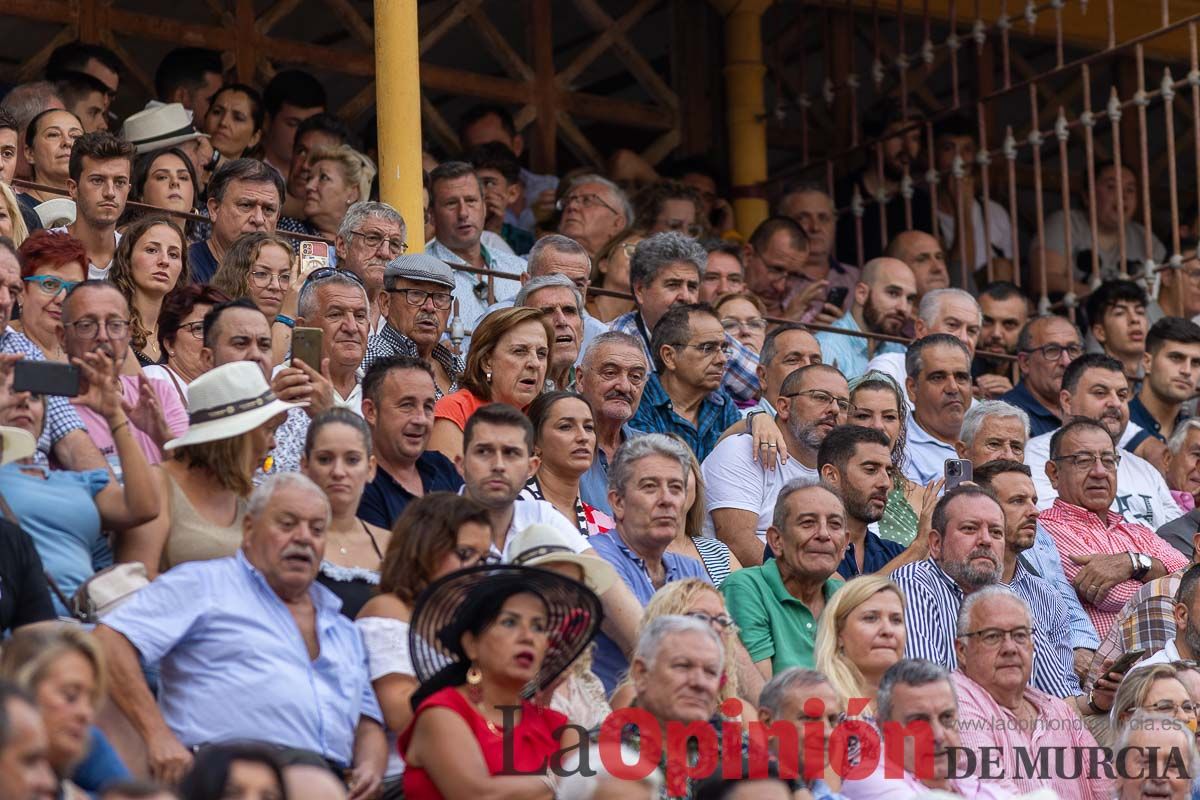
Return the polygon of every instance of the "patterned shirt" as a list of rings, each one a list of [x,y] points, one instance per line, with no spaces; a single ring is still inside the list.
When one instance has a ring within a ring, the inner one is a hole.
[[[575,512],[573,521],[581,534],[586,537],[594,535],[607,533],[615,528],[615,521],[612,517],[584,502],[577,496],[575,500]],[[519,494],[519,499],[526,500],[530,499],[544,501],[546,500],[536,475],[530,477],[525,486]]]
[[[1066,579],[1073,584],[1082,566],[1071,560],[1071,555],[1079,555],[1142,553],[1158,559],[1168,571],[1173,572],[1188,567],[1187,559],[1146,527],[1128,522],[1119,514],[1107,509],[1103,523],[1097,515],[1081,507],[1066,503],[1060,497],[1051,508],[1041,513],[1039,521],[1051,535],[1057,545]],[[1104,638],[1126,604],[1142,586],[1140,581],[1128,579],[1112,587],[1097,605],[1084,602],[1084,608],[1093,622],[1100,637]]]
[[[1176,624],[1174,616],[1175,599],[1183,574],[1183,570],[1151,581],[1140,587],[1121,611],[1097,649],[1085,681],[1085,688],[1090,689],[1098,679],[1104,662],[1109,659],[1115,660],[1127,652],[1139,649],[1152,653],[1164,648],[1176,635]]]
[[[698,461],[703,461],[716,446],[722,433],[741,418],[733,399],[720,387],[703,400],[698,408],[696,425],[675,412],[671,399],[663,387],[657,374],[652,372],[649,376],[637,411],[628,423],[633,427],[649,433],[673,433],[681,436],[693,452]]]
[[[45,423],[37,446],[43,454],[49,454],[50,449],[75,429],[86,431],[86,427],[82,419],[65,396],[47,396],[46,400]],[[0,353],[18,354],[27,360],[46,361],[45,355],[37,345],[25,335],[7,327],[0,337]]]
[[[419,352],[414,341],[394,328],[390,323],[385,323],[379,333],[369,339],[360,371],[365,374],[373,363],[382,358],[401,355],[419,358]],[[462,357],[454,354],[444,343],[440,342],[432,350],[431,357],[442,366],[451,383],[448,394],[458,390],[461,377],[466,368]],[[444,394],[435,382],[435,400],[440,400]]]
[[[906,658],[925,658],[954,671],[958,666],[954,643],[958,614],[964,595],[960,586],[931,558],[905,565],[892,573],[891,578],[905,594],[905,617],[908,630],[905,653]],[[1030,605],[1034,623],[1034,659],[1031,683],[1037,689],[1058,697],[1070,697],[1080,694],[1078,679],[1074,675],[1069,618],[1061,599],[1047,582],[1032,575],[1018,562],[1009,588]]]
[[[721,388],[729,394],[736,403],[754,403],[758,397],[760,386],[756,370],[759,362],[757,354],[727,333],[726,341],[733,349],[732,355],[729,357]],[[650,330],[636,308],[635,309],[614,319],[609,326],[610,330],[629,334],[642,341],[644,352],[652,374],[655,370],[650,348]]]

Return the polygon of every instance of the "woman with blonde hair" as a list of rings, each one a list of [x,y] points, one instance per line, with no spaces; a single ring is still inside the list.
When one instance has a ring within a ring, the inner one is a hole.
[[[814,650],[816,669],[828,677],[830,683],[846,702],[860,697],[869,700],[863,716],[874,717],[875,700],[880,680],[889,668],[903,658],[906,639],[903,595],[899,587],[889,579],[880,575],[863,575],[847,582],[833,596],[819,618]]]
[[[28,236],[29,232],[21,212],[21,207],[14,192],[8,185],[0,180],[0,235],[8,238],[13,241],[14,246],[19,247]]]
[[[1108,727],[1088,725],[1101,747],[1109,747],[1116,741],[1125,725],[1139,711],[1174,717],[1182,725],[1195,732],[1197,725],[1197,709],[1177,669],[1169,664],[1157,664],[1129,670],[1122,679],[1117,689],[1109,715]]]
[[[369,199],[371,186],[377,171],[371,159],[346,144],[331,147],[318,147],[308,155],[308,180],[306,184],[303,212],[312,233],[331,240],[336,238],[341,222],[350,206],[357,202]]]
[[[91,729],[105,694],[106,669],[102,654],[94,639],[80,628],[72,625],[57,625],[19,628],[5,644],[0,655],[0,677],[27,691],[35,700],[46,730],[47,758],[60,784],[57,796],[63,800],[86,800],[87,795],[68,779],[74,769],[88,754],[91,744]]]

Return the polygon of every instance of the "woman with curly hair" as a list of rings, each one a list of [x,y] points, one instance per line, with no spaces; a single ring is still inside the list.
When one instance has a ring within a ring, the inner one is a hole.
[[[187,242],[182,228],[172,219],[164,215],[150,215],[137,220],[128,227],[118,246],[109,278],[125,297],[130,309],[130,346],[137,363],[127,360],[123,370],[128,374],[135,374],[139,368],[162,363],[163,354],[157,331],[158,321],[164,298],[173,290],[188,283]]]

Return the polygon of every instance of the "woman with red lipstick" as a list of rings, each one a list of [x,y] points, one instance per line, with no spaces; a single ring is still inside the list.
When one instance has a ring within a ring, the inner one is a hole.
[[[405,760],[404,795],[408,800],[479,797],[544,800],[554,797],[558,778],[546,769],[550,756],[564,748],[578,745],[577,736],[565,728],[567,717],[530,700],[544,695],[598,633],[603,614],[598,596],[583,584],[557,573],[528,566],[481,566],[454,573],[426,588],[413,613],[409,639],[413,664],[421,686],[412,697],[413,721],[399,738],[399,749]]]
[[[67,234],[41,230],[34,233],[20,247],[23,287],[20,298],[21,318],[11,324],[42,349],[48,360],[63,362],[67,360],[60,341],[63,298],[72,287],[86,278],[88,260],[82,243]]]
[[[176,288],[188,284],[187,243],[183,230],[174,220],[162,215],[142,217],[127,228],[117,249],[109,279],[125,297],[130,309],[131,329],[131,349],[137,363],[128,361],[123,367],[124,374],[133,374],[140,368],[162,363],[163,356],[157,334],[158,319],[165,296]]]
[[[607,514],[580,500],[579,490],[581,477],[590,469],[596,450],[596,436],[592,409],[587,401],[576,392],[557,391],[539,395],[526,412],[535,430],[535,454],[540,460],[537,471],[528,481],[518,499],[547,500],[585,536],[607,532],[615,527],[615,521]]]

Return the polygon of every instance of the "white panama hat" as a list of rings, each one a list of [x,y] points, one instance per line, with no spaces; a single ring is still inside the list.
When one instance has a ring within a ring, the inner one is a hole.
[[[598,595],[603,595],[617,580],[615,568],[600,556],[575,552],[561,533],[551,525],[535,523],[516,533],[507,549],[512,553],[511,563],[515,565],[545,568],[548,563],[571,563],[579,566],[584,574],[584,583]]]
[[[122,129],[122,137],[133,144],[138,154],[152,152],[199,138],[208,138],[208,135],[200,132],[194,126],[191,113],[179,103],[169,103],[145,109],[132,115],[126,119]]]
[[[166,443],[165,450],[235,437],[252,430],[278,415],[306,404],[285,402],[275,396],[256,362],[234,362],[219,366],[201,375],[188,385],[189,428],[182,436]]]
[[[0,465],[8,464],[28,457],[34,454],[36,450],[36,441],[32,434],[20,428],[9,426],[0,426]]]

